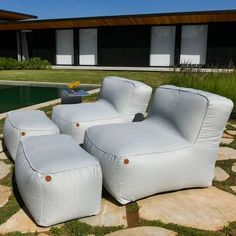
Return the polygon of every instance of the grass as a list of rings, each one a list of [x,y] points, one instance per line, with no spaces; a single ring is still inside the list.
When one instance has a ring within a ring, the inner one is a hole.
[[[94,84],[100,84],[104,78],[104,77],[109,76],[118,76],[125,77],[136,80],[145,82],[154,88],[155,88],[159,85],[164,83],[168,83],[170,79],[168,73],[154,72],[144,72],[122,71],[107,71],[85,70],[55,70],[25,70],[21,71],[17,70],[10,70],[0,71],[0,80],[30,81],[51,82],[63,82],[67,83],[73,81],[79,80],[81,83]]]
[[[2,134],[3,130],[3,126],[5,119],[0,119],[0,134]]]
[[[24,205],[17,188],[14,176],[13,167],[12,165],[11,171],[6,177],[0,180],[0,185],[2,185],[10,187],[13,189],[13,192],[9,198],[7,203],[2,207],[1,206],[0,217],[0,225],[7,221],[12,215],[19,211],[22,206]]]
[[[170,223],[168,224],[166,224],[160,221],[149,221],[141,220],[138,226],[152,226],[161,227],[174,231],[178,233],[178,236],[222,236],[235,236],[236,230],[236,222],[233,222],[231,223],[226,227],[222,230],[218,231],[210,231],[192,228],[190,227],[186,227]]]
[[[222,161],[218,161],[216,162],[216,166],[220,167],[228,173],[230,177],[225,181],[221,182],[215,181],[213,181],[213,185],[220,189],[228,192],[232,194],[236,195],[236,191],[235,193],[230,187],[231,186],[235,186],[236,184],[236,172],[233,172],[232,170],[232,166],[236,161],[236,160],[226,160]]]
[[[50,230],[50,233],[56,236],[57,235],[61,235],[82,236],[91,234],[93,235],[100,236],[111,233],[112,232],[123,229],[123,227],[121,226],[106,227],[102,226],[101,227],[93,226],[87,225],[89,224],[82,223],[77,220],[76,220],[74,221],[73,221],[65,223],[63,227],[59,228],[55,228],[55,227]]]
[[[185,67],[187,68],[182,68],[182,69],[181,73],[170,73],[171,78],[169,82],[170,84],[178,86],[187,87],[198,89],[218,94],[226,97],[231,99],[235,104],[236,100],[236,71],[230,72],[224,71],[216,73],[211,72],[209,73],[203,73],[190,67],[191,68]]]

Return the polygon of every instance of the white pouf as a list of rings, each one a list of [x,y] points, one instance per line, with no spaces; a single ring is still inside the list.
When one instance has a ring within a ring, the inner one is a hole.
[[[15,164],[15,175],[18,188],[24,202],[29,211],[38,225],[44,226],[48,226],[74,219],[97,214],[100,210],[100,206],[102,186],[102,177],[101,168],[98,161],[92,156],[86,152],[68,135],[46,135],[48,136],[27,137],[21,140],[19,144]]]
[[[26,111],[15,111],[9,112],[6,118],[4,125],[3,132],[4,142],[13,160],[15,160],[17,148],[18,143],[19,143],[22,137],[29,136],[34,136],[45,135],[58,134],[59,130],[57,126],[48,118],[44,112],[36,110],[30,110]]]

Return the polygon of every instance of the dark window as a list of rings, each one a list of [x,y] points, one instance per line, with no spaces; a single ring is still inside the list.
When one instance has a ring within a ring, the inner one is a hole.
[[[126,27],[106,27],[98,29],[98,65],[103,66],[149,66],[150,46],[150,27],[144,26],[128,26]]]
[[[0,31],[0,57],[9,57],[17,59],[17,43],[16,32],[14,31]]]
[[[232,65],[236,66],[236,23],[216,23],[212,24],[208,24],[208,39],[207,60],[207,64],[210,68],[212,66],[215,67],[229,67],[227,66]]]
[[[42,59],[47,59],[50,63],[55,64],[55,49],[56,45],[55,36],[55,30],[33,30],[32,32],[28,33],[27,32],[27,37],[29,52],[29,56],[30,58],[35,57],[39,57]]]

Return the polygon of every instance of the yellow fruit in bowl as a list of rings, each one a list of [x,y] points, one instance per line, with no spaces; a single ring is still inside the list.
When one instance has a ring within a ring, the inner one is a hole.
[[[80,85],[80,81],[75,81],[74,83],[74,87],[78,88]]]
[[[74,86],[74,83],[70,82],[71,83],[67,83],[69,84],[67,85],[69,90],[72,90]]]

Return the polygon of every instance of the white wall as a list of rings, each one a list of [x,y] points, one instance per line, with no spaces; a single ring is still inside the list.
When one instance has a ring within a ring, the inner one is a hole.
[[[97,29],[93,28],[94,29],[80,29],[79,32],[79,64],[82,65],[97,65]]]
[[[208,29],[207,25],[186,25],[182,27],[181,44],[181,48],[180,63],[183,64],[187,63],[190,64],[205,64],[206,60],[207,39],[207,29]]]
[[[150,66],[172,66],[174,65],[175,45],[175,30],[176,32],[175,26],[153,26],[151,29],[151,43],[150,62]]]
[[[67,29],[69,30],[57,30],[56,33],[56,64],[61,65],[70,65],[74,64],[74,54],[73,35],[73,30],[71,29]]]

